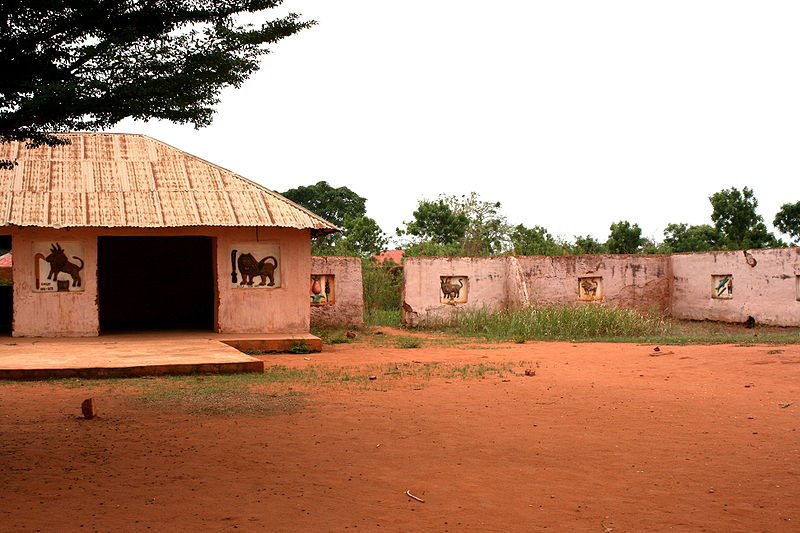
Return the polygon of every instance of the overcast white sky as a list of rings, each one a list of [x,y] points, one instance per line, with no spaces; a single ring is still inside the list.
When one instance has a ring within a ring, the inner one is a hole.
[[[800,1],[789,1],[509,0],[482,2],[467,0],[286,0],[285,7],[320,24],[284,41],[263,61],[263,68],[240,89],[224,92],[214,125],[199,131],[189,126],[124,122],[113,131],[142,132],[227,168],[279,192],[325,179],[334,186],[346,186],[368,199],[368,213],[390,234],[410,217],[419,199],[477,191],[484,200],[499,201],[509,222],[545,226],[553,234],[569,239],[580,233],[606,240],[611,222],[626,220],[641,225],[644,235],[662,241],[664,228],[669,222],[710,223],[709,195],[724,188],[749,186],[755,190],[760,212],[769,225],[781,203],[800,201]]]

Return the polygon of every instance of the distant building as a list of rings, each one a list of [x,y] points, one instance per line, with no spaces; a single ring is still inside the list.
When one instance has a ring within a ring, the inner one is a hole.
[[[374,257],[377,264],[382,264],[387,261],[393,262],[399,265],[402,264],[403,259],[404,255],[404,250],[390,250],[384,251]]]

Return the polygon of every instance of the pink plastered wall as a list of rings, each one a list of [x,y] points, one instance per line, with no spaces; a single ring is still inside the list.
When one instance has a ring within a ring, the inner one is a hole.
[[[92,229],[63,229],[59,230],[40,228],[16,228],[11,232],[12,240],[13,266],[13,336],[94,336],[99,334],[99,319],[97,303],[97,283],[96,272],[97,257],[96,234]],[[41,241],[63,242],[76,241],[83,244],[83,257],[86,267],[80,272],[84,291],[47,293],[34,292],[34,260],[33,243]]]
[[[356,257],[311,257],[311,275],[333,275],[335,295],[333,303],[329,305],[311,306],[311,325],[316,326],[340,326],[345,327],[354,326],[358,327],[363,325],[364,321],[363,315],[364,311],[363,290],[361,259]]]
[[[214,238],[216,251],[216,290],[217,304],[215,316],[216,330],[223,333],[250,333],[307,332],[309,328],[308,282],[310,275],[310,235],[308,231],[278,228],[240,228],[194,227],[148,229],[78,228],[72,229],[16,228],[11,231],[13,252],[14,302],[13,336],[94,336],[99,334],[99,318],[97,298],[97,236],[205,236]],[[80,292],[58,293],[41,293],[32,291],[33,270],[34,266],[32,244],[41,241],[63,242],[76,241],[82,243],[85,267],[81,273],[84,290]],[[239,289],[231,286],[230,249],[236,242],[271,242],[280,246],[281,262],[281,287],[267,289]]]
[[[749,250],[750,262],[743,251],[678,254],[671,256],[672,268],[672,316],[679,319],[712,320],[730,322],[745,322],[751,315],[757,323],[784,326],[800,326],[800,302],[798,298],[798,277],[800,273],[800,248],[783,249]],[[713,275],[732,276],[733,291],[730,299],[713,298]]]
[[[800,326],[800,248],[661,255],[595,255],[564,257],[442,258],[406,258],[403,320],[411,326],[430,318],[446,319],[463,309],[502,309],[539,304],[597,303],[647,311],[658,311],[679,319],[744,322],[753,317],[756,323],[781,326]],[[466,304],[442,304],[439,287],[441,276],[469,277],[469,293]],[[602,278],[602,298],[594,302],[579,302],[578,280],[583,277]],[[714,276],[732,276],[732,298],[713,298]]]
[[[576,303],[579,297],[578,280],[584,277],[602,278],[602,298],[598,300],[604,304],[647,311],[665,312],[669,305],[669,284],[668,279],[669,257],[664,255],[583,255],[563,257],[508,257],[512,273],[518,272],[517,301],[523,305],[535,303],[552,304],[567,304]]]
[[[454,313],[461,309],[502,309],[508,307],[510,302],[509,298],[514,282],[509,276],[507,258],[501,257],[475,258],[464,258],[442,257],[437,258],[419,257],[406,257],[404,262],[403,305],[403,321],[409,325],[416,325],[425,320],[447,319]],[[467,301],[459,304],[441,303],[441,276],[452,277],[468,276]]]
[[[579,303],[578,283],[581,277],[602,278],[603,296],[596,303],[646,310],[663,311],[669,308],[669,256],[627,256],[603,255],[598,256],[548,257],[541,256],[521,257],[465,258],[406,258],[404,272],[404,320],[406,324],[415,325],[429,319],[448,319],[461,310],[484,308],[494,310],[538,304],[566,304]],[[468,278],[467,303],[442,303],[440,285],[442,276],[463,276]]]
[[[232,228],[220,232],[217,239],[218,283],[218,330],[222,333],[248,333],[309,332],[310,316],[308,302],[308,281],[310,277],[310,233],[306,230],[273,228]],[[274,242],[280,246],[281,260],[281,287],[269,289],[241,289],[230,286],[230,250],[233,244],[242,241]]]

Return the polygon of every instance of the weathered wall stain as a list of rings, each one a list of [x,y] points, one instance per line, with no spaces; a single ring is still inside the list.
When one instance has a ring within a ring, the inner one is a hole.
[[[470,301],[460,307],[470,309],[503,309],[538,304],[575,304],[581,300],[580,278],[602,278],[602,304],[648,311],[657,310],[680,319],[712,320],[745,323],[752,315],[758,323],[788,326],[800,324],[800,248],[784,249],[738,251],[664,255],[618,255],[559,257],[441,258],[407,258],[405,266],[404,297],[404,319],[410,324],[431,317],[442,319],[451,316],[453,306],[442,304],[437,295],[442,276],[468,276],[470,280]],[[730,276],[730,286],[726,285],[720,297],[715,296],[712,276]]]

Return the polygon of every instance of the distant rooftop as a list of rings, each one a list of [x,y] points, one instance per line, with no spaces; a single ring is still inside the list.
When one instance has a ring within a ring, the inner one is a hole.
[[[381,264],[387,261],[391,261],[397,264],[401,264],[404,256],[404,250],[388,250],[382,252],[374,257],[377,263]]]
[[[0,143],[0,159],[16,160],[18,164],[11,170],[0,170],[0,225],[52,227],[136,227],[141,228],[203,226],[249,226],[309,229],[316,235],[337,231],[336,226],[276,193],[223,168],[144,135],[104,133],[71,133],[58,135],[71,141],[69,145],[28,149],[20,142]]]

